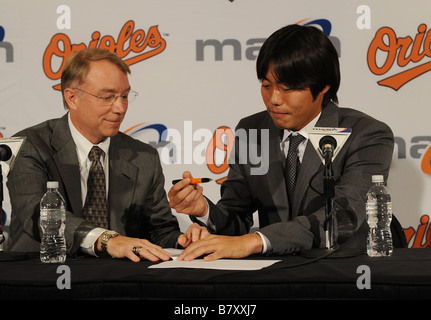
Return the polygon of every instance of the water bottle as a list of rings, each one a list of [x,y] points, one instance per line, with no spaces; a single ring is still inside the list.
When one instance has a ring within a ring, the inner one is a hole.
[[[40,251],[40,260],[45,263],[63,263],[66,259],[66,244],[64,235],[66,214],[65,206],[65,202],[58,190],[58,181],[49,181],[47,184],[47,191],[42,198],[40,202],[40,224],[42,232]]]
[[[392,235],[391,233],[390,226],[392,219],[392,209],[391,198],[387,188],[384,185],[384,179],[382,175],[373,175],[372,178],[373,185],[367,193],[366,210],[367,220],[369,227],[369,232],[367,242],[367,254],[371,257],[379,257],[390,256],[393,251]]]

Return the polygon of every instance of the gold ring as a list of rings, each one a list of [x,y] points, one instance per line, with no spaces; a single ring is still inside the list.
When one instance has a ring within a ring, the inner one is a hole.
[[[139,256],[139,253],[142,248],[141,246],[134,246],[132,250],[135,255]]]

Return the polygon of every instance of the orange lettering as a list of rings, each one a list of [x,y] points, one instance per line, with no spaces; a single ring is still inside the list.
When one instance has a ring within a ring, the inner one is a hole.
[[[369,47],[367,57],[369,69],[375,74],[380,75],[384,74],[389,71],[393,64],[395,60],[397,52],[396,39],[396,34],[391,28],[387,27],[383,27],[377,31],[375,36],[372,42]],[[380,68],[377,64],[377,54],[379,50],[387,54],[385,61]],[[388,44],[385,44],[384,37],[387,37]]]
[[[139,52],[144,50],[147,46],[151,48],[156,48],[152,50],[130,59],[124,61],[129,65],[131,65],[154,56],[160,53],[165,49],[166,45],[166,41],[161,37],[156,25],[149,29],[149,30],[144,42],[141,46],[135,44],[141,42],[144,37],[145,33],[140,33],[135,37],[133,37],[137,42],[130,46],[132,47],[134,52]]]
[[[418,62],[423,59],[426,54],[425,49],[420,53],[421,46],[424,38],[427,26],[425,24],[421,24],[418,28],[418,33],[415,38],[411,52],[410,57],[410,61],[414,62]]]
[[[407,244],[409,244],[415,233],[415,231],[413,227],[411,227],[403,229],[405,236],[406,236]]]
[[[88,48],[96,48],[99,40],[100,38],[100,32],[96,31],[94,33],[93,31],[92,38],[94,40],[90,41]]]
[[[108,35],[101,38],[99,45],[99,48],[104,49],[105,49],[111,52],[115,52],[117,47],[115,40],[113,37]]]
[[[429,147],[423,156],[421,163],[421,168],[424,173],[429,174],[431,175],[431,147]]]
[[[101,38],[100,32],[96,31],[92,33],[88,48],[98,48],[106,49],[117,54],[121,59],[127,56],[132,52],[138,54],[131,58],[124,60],[129,66],[154,56],[164,51],[166,47],[166,41],[161,37],[157,26],[151,26],[145,38],[145,32],[140,29],[134,31],[135,23],[130,20],[124,24],[118,36],[117,41],[112,35],[106,35]],[[62,71],[67,60],[72,53],[87,48],[84,43],[78,44],[73,44],[67,35],[63,34],[55,34],[52,38],[44,53],[43,60],[43,69],[47,77],[52,80],[57,80],[61,78]],[[56,84],[53,89],[60,90],[60,85]],[[151,50],[146,50],[148,48]]]
[[[126,48],[125,50],[124,45],[128,39],[132,36],[134,28],[134,22],[132,21],[128,21],[122,28],[118,37],[118,44],[116,50],[116,54],[121,58],[123,58],[129,54],[131,50],[132,44],[133,46],[133,41],[130,42],[130,46]],[[138,30],[135,32],[140,32],[140,31],[144,32],[142,30]]]
[[[429,244],[427,241],[427,239],[425,239],[425,243],[422,243],[424,238],[426,228],[427,228],[429,220],[429,218],[427,215],[423,215],[420,220],[420,224],[417,229],[415,239],[412,247],[415,248],[426,248]]]
[[[68,57],[72,54],[71,49],[71,44],[70,40],[67,35],[63,34],[55,34],[52,38],[48,46],[45,51],[43,59],[43,65],[44,71],[46,75],[49,79],[56,80],[60,78],[65,63]],[[60,58],[61,63],[57,70],[53,70],[52,61],[54,57]],[[65,48],[62,51],[61,47]]]
[[[409,56],[408,58],[407,53],[413,40],[409,37],[404,37],[406,38],[398,38],[397,42],[397,46],[399,49],[398,57],[397,61],[399,66],[402,67],[406,66],[410,61]]]
[[[410,36],[404,37],[398,37],[392,29],[388,27],[383,27],[377,31],[375,36],[370,45],[367,54],[367,60],[370,71],[377,75],[382,75],[387,73],[392,67],[395,62],[401,67],[405,67],[411,62],[416,63],[420,61],[426,56],[431,58],[431,50],[430,46],[431,40],[431,30],[427,31],[427,27],[425,23],[418,26],[418,32],[413,40]],[[390,87],[397,90],[402,86],[413,79],[431,70],[431,63],[428,62],[397,74],[377,82],[381,85]]]
[[[235,135],[229,127],[223,126],[218,128],[215,132],[212,140],[207,148],[207,165],[210,171],[216,174],[220,174],[226,171],[229,167],[228,160],[234,143]],[[216,147],[224,152],[225,152],[224,161],[220,166],[215,163],[215,155]],[[216,180],[217,183],[220,184],[228,178],[226,177]],[[222,140],[222,135],[225,134],[227,138],[227,145]]]

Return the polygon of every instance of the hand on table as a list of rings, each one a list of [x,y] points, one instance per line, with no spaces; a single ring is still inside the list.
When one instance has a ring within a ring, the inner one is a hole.
[[[243,258],[255,253],[261,253],[263,246],[262,240],[259,234],[255,233],[238,236],[231,236],[211,235],[190,244],[182,253],[179,257],[179,260],[190,261],[201,256],[206,255],[203,260],[212,261],[223,258]]]
[[[145,239],[133,238],[119,235],[109,239],[107,245],[107,251],[110,256],[117,258],[127,258],[134,262],[139,262],[141,258],[142,258],[155,262],[160,260],[167,261],[171,258],[171,255],[158,245],[156,245]],[[206,228],[199,226],[196,222],[190,226],[186,232],[178,237],[178,244],[185,247],[194,242],[204,238],[210,235]],[[100,235],[97,245],[97,250],[101,252],[101,237]]]
[[[145,239],[133,238],[128,237],[119,235],[120,236],[114,237],[109,239],[107,245],[107,251],[110,256],[118,258],[128,258],[134,262],[139,262],[141,257],[150,261],[156,262],[160,260],[164,261],[168,261],[172,256],[164,250],[159,246],[156,245]],[[98,245],[98,250],[101,251],[100,240],[99,238]]]
[[[180,245],[184,248],[188,247],[190,244],[207,237],[211,235],[209,231],[204,227],[200,226],[196,223],[193,223],[184,234],[183,234],[178,237],[178,244]]]

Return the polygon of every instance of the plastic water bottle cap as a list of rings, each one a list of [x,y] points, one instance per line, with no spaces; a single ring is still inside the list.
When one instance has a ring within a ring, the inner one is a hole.
[[[372,178],[372,182],[375,183],[380,183],[384,182],[384,179],[383,175],[373,175]]]
[[[54,189],[54,188],[58,188],[58,182],[56,181],[48,181],[47,184],[47,188]]]

